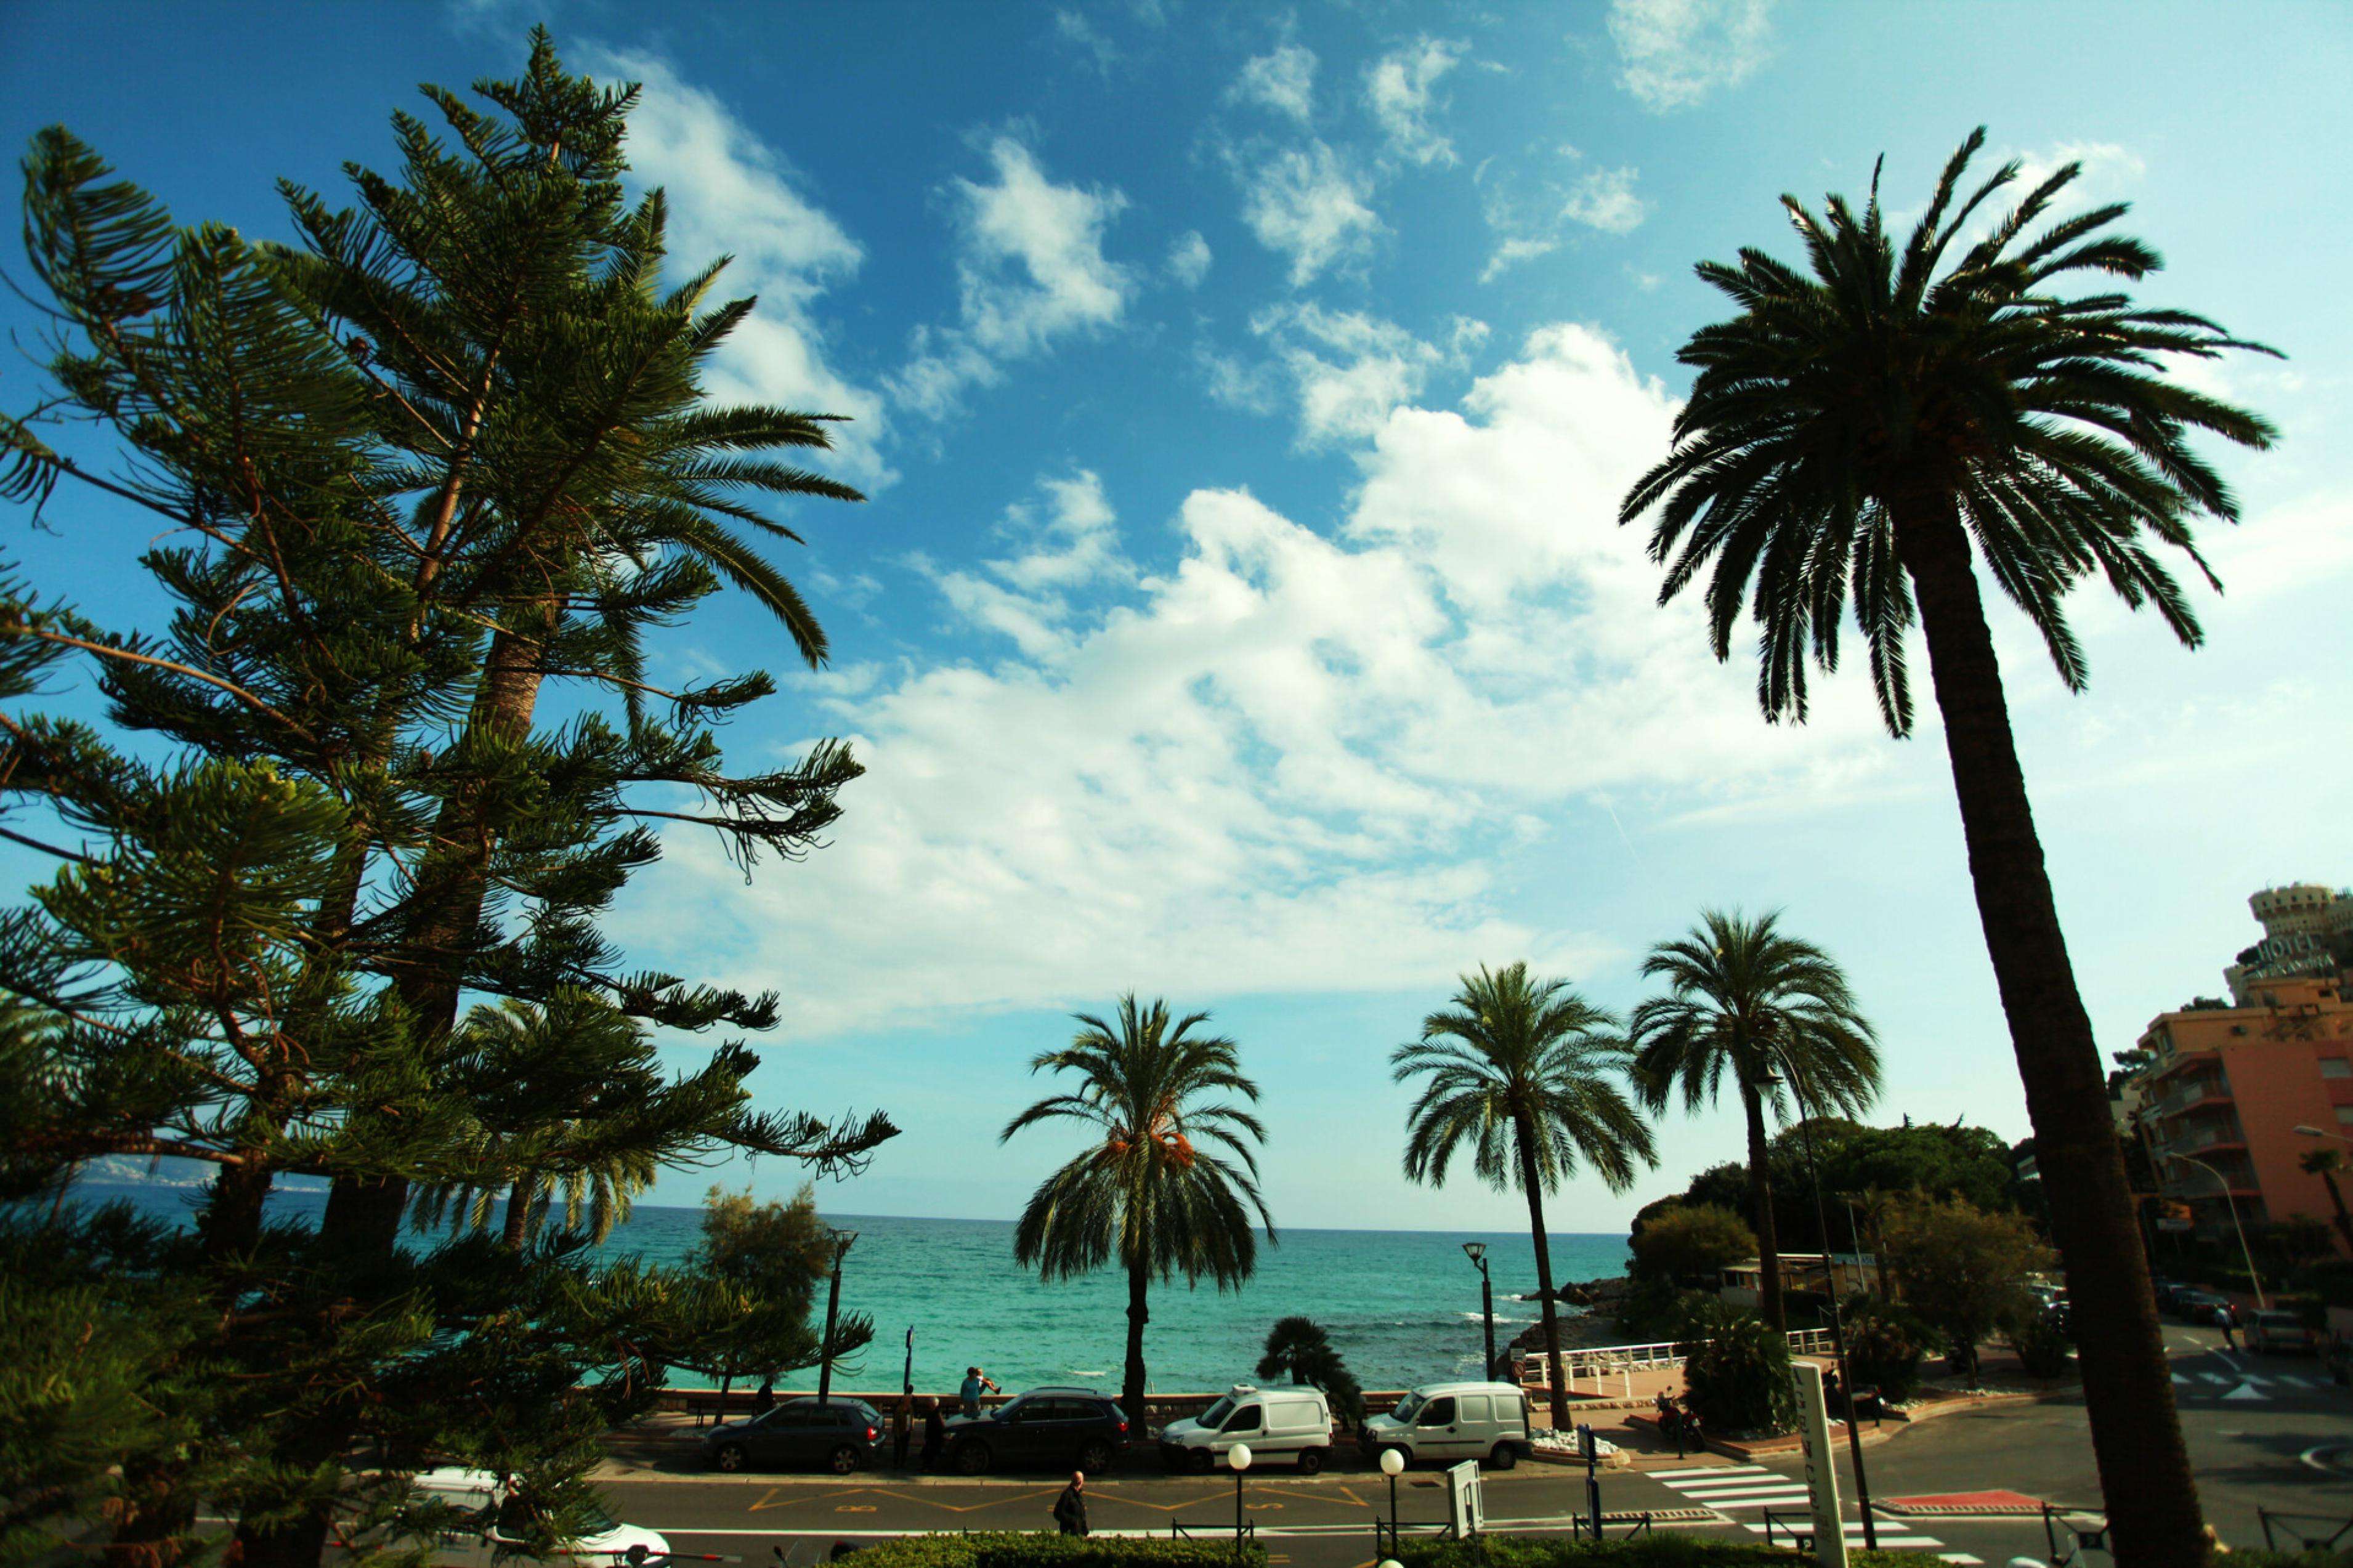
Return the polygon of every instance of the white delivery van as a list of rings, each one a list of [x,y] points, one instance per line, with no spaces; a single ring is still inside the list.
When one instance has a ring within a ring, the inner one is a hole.
[[[1313,1386],[1289,1385],[1265,1389],[1238,1384],[1197,1417],[1171,1422],[1161,1430],[1160,1449],[1164,1463],[1172,1470],[1208,1471],[1223,1467],[1227,1451],[1239,1442],[1249,1447],[1253,1466],[1267,1462],[1294,1464],[1302,1474],[1314,1474],[1324,1467],[1331,1444],[1331,1414],[1324,1392]]]
[[[465,1564],[467,1568],[489,1568],[494,1560],[514,1561],[499,1549],[513,1547],[516,1539],[501,1530],[511,1510],[523,1507],[495,1472],[447,1466],[419,1473],[414,1479],[416,1501],[445,1503],[473,1517],[441,1531],[434,1559]],[[569,1550],[550,1560],[583,1568],[659,1568],[670,1556],[670,1544],[660,1533],[599,1516]]]
[[[1466,1382],[1427,1384],[1411,1390],[1392,1412],[1369,1418],[1359,1437],[1366,1453],[1376,1458],[1385,1449],[1397,1448],[1409,1463],[1429,1460],[1448,1463],[1474,1458],[1492,1469],[1508,1469],[1530,1453],[1530,1417],[1525,1396],[1518,1386],[1506,1383]]]

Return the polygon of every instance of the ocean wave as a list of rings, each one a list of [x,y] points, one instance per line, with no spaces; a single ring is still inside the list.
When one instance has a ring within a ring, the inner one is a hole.
[[[1066,1369],[1069,1375],[1090,1378],[1104,1377],[1110,1375],[1110,1369]]]

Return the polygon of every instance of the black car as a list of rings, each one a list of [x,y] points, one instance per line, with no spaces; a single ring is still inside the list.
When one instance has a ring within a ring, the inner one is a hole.
[[[1115,1466],[1130,1443],[1128,1417],[1110,1397],[1092,1389],[1049,1387],[1027,1391],[996,1410],[949,1423],[946,1435],[948,1465],[961,1474],[976,1475],[998,1468],[1049,1468],[1100,1471]]]
[[[702,1454],[715,1468],[732,1472],[754,1468],[827,1468],[840,1475],[876,1462],[881,1453],[885,1418],[864,1400],[835,1398],[821,1405],[814,1397],[786,1400],[757,1416],[716,1425],[702,1436]]]

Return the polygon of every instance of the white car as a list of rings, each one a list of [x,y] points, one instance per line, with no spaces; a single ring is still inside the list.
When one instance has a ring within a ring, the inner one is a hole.
[[[1508,1383],[1462,1382],[1428,1384],[1412,1390],[1393,1412],[1368,1419],[1358,1439],[1366,1453],[1377,1458],[1383,1450],[1397,1449],[1407,1462],[1479,1460],[1488,1468],[1509,1469],[1532,1451],[1527,1400],[1519,1386]]]
[[[1223,1465],[1228,1451],[1238,1442],[1250,1447],[1252,1462],[1292,1462],[1303,1475],[1318,1473],[1328,1458],[1333,1423],[1324,1392],[1313,1386],[1289,1385],[1261,1390],[1250,1384],[1237,1384],[1198,1416],[1168,1422],[1160,1435],[1160,1453],[1168,1469],[1206,1472]]]
[[[502,1532],[500,1519],[514,1500],[504,1480],[493,1471],[446,1466],[417,1474],[413,1482],[418,1498],[476,1511],[485,1521],[478,1534],[444,1533],[444,1546],[459,1548],[461,1559],[473,1568],[474,1555],[461,1549],[478,1546],[485,1565],[497,1552],[492,1549],[517,1545],[516,1539]],[[664,1536],[653,1531],[600,1516],[591,1522],[591,1530],[552,1561],[577,1564],[584,1568],[633,1568],[667,1562],[671,1548]]]

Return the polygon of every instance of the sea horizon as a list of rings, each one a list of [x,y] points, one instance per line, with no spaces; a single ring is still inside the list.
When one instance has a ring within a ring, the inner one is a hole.
[[[1261,1247],[1254,1278],[1234,1290],[1155,1283],[1145,1351],[1153,1392],[1208,1392],[1251,1380],[1262,1341],[1276,1318],[1301,1314],[1321,1322],[1363,1386],[1386,1389],[1480,1373],[1484,1352],[1479,1273],[1461,1250],[1463,1241],[1486,1244],[1498,1348],[1537,1319],[1533,1242],[1525,1232],[1280,1226],[1272,1244]],[[1112,1270],[1050,1283],[1014,1264],[1008,1237],[1015,1220],[831,1212],[828,1221],[860,1234],[842,1268],[841,1310],[872,1317],[874,1343],[835,1371],[838,1387],[897,1387],[907,1329],[916,1331],[914,1384],[928,1393],[954,1387],[966,1365],[980,1364],[1008,1392],[1046,1383],[1086,1382],[1115,1393],[1124,1366],[1125,1279]],[[600,1250],[669,1265],[683,1261],[699,1238],[701,1206],[638,1204]],[[1624,1272],[1626,1233],[1549,1232],[1556,1283],[1567,1284]],[[203,1189],[183,1184],[78,1182],[78,1197],[128,1201],[158,1216],[190,1219]],[[322,1189],[274,1192],[271,1207],[294,1213],[323,1205]]]

